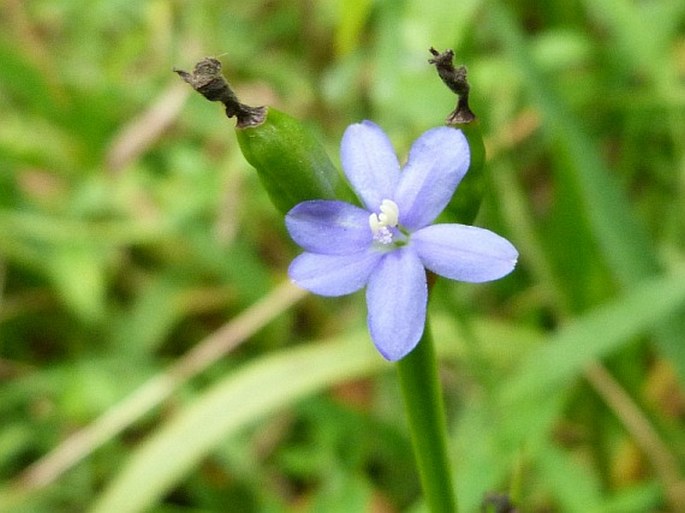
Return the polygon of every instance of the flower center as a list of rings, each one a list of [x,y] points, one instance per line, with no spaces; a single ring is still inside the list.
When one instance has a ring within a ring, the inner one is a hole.
[[[373,236],[374,241],[384,245],[389,245],[393,243],[393,233],[392,228],[398,227],[399,215],[399,209],[397,205],[393,200],[385,199],[381,202],[379,215],[375,213],[370,214],[369,223]]]

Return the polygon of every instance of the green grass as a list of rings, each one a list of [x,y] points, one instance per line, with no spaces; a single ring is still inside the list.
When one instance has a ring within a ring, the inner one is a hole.
[[[396,375],[374,350],[366,332],[363,294],[333,300],[303,295],[287,284],[286,267],[298,251],[237,145],[231,124],[219,107],[192,93],[171,68],[189,69],[204,55],[220,56],[227,76],[245,103],[274,105],[312,125],[337,163],[339,138],[347,125],[368,117],[383,126],[402,153],[423,130],[442,124],[455,101],[428,63],[428,47],[451,48],[470,71],[472,107],[480,118],[488,149],[489,193],[476,224],[500,232],[516,245],[521,256],[515,273],[498,282],[478,286],[439,282],[431,301],[462,513],[476,513],[486,492],[510,493],[522,513],[676,513],[685,510],[685,233],[685,5],[679,0],[509,2],[489,0],[204,1],[172,2],[34,0],[5,2],[0,24],[0,512],[355,513],[362,511],[423,511]]]

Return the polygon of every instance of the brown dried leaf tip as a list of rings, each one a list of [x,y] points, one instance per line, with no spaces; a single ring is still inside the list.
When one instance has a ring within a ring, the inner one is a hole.
[[[453,63],[454,53],[451,48],[441,53],[432,47],[429,50],[434,57],[427,62],[435,65],[439,76],[445,85],[458,96],[457,106],[453,112],[447,117],[446,122],[451,125],[458,124],[466,124],[475,120],[476,116],[471,110],[468,103],[468,98],[470,87],[467,80],[467,71],[465,66],[454,67]]]
[[[266,107],[251,107],[241,103],[221,73],[222,66],[219,60],[211,57],[206,57],[195,65],[193,72],[189,73],[175,68],[173,70],[186,82],[192,86],[194,90],[201,94],[209,101],[219,101],[224,104],[227,117],[236,117],[238,127],[256,126],[262,123],[266,116]]]

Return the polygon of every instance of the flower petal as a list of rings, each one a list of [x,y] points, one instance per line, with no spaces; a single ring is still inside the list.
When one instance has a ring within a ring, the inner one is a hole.
[[[285,219],[287,229],[294,241],[305,250],[315,253],[338,255],[356,253],[370,247],[373,241],[373,235],[369,226],[369,212],[359,207],[339,201],[327,200],[312,200],[300,203],[288,212]]]
[[[427,300],[427,287],[425,271],[417,255],[410,247],[386,253],[369,278],[367,290],[368,325],[374,344],[383,357],[391,361],[399,360],[411,351],[419,341],[425,327]]]
[[[352,293],[362,288],[366,283],[370,275],[382,257],[382,253],[371,250],[349,255],[324,255],[305,252],[294,259],[289,268],[288,273],[292,281],[297,285],[314,293],[324,296],[340,296]]]
[[[349,126],[344,133],[341,144],[341,161],[344,172],[352,186],[367,209],[376,213],[383,199],[392,199],[399,177],[399,164],[391,142],[381,128],[368,120]]]
[[[397,190],[393,198],[399,207],[401,224],[411,230],[419,229],[433,221],[444,209],[454,193],[457,186],[467,171],[470,160],[470,152],[468,144],[461,130],[448,127],[439,127],[427,131],[416,140],[411,149],[407,163],[401,172]]]
[[[465,282],[483,282],[498,279],[510,273],[515,267],[518,255],[517,251],[509,241],[491,231],[475,227],[457,224],[439,224],[426,227],[412,234],[411,243],[426,268],[444,277]]]

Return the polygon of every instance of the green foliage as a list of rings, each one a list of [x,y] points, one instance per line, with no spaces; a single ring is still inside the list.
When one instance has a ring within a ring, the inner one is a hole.
[[[428,63],[428,47],[455,49],[456,63],[468,66],[472,104],[486,142],[487,195],[476,223],[506,235],[521,252],[519,268],[504,281],[480,286],[438,282],[432,299],[433,331],[444,366],[443,379],[461,512],[476,513],[486,492],[509,493],[521,512],[676,513],[685,510],[681,484],[685,465],[685,94],[683,70],[685,4],[676,0],[536,2],[404,0],[243,2],[237,1],[166,2],[37,0],[6,2],[0,20],[0,418],[0,512],[296,512],[423,511],[395,374],[373,349],[365,331],[362,296],[337,299],[307,298],[287,285],[286,268],[296,252],[254,170],[243,158],[230,119],[179,81],[172,68],[187,69],[205,55],[219,56],[237,94],[249,105],[273,105],[310,125],[336,163],[340,136],[348,124],[369,117],[388,131],[396,147],[405,149],[424,130],[443,123],[455,101]]]

